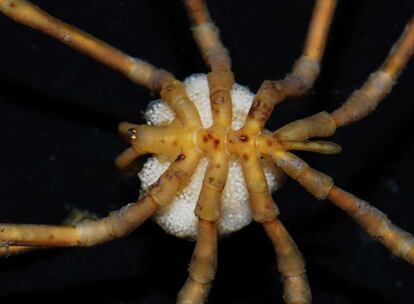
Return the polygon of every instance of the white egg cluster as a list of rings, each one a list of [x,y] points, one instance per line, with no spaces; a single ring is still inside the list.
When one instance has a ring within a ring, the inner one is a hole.
[[[157,212],[153,219],[167,232],[178,237],[194,239],[196,237],[197,229],[197,218],[194,212],[202,184],[203,177],[207,166],[207,159],[203,158],[199,163],[188,185],[179,192],[171,204]],[[248,195],[240,164],[234,160],[229,163],[229,170],[226,184],[222,196],[222,216],[218,224],[219,234],[228,234],[241,229],[252,221]],[[212,119],[207,78],[205,74],[196,74],[187,78],[184,82],[188,96],[193,102],[199,111],[203,125],[206,128],[212,125]],[[242,127],[255,95],[245,87],[235,84],[232,90],[233,115],[232,128],[236,130]],[[166,161],[162,162],[154,156],[149,158],[138,175],[143,192],[166,171],[170,163]],[[167,104],[160,99],[149,103],[148,107],[144,115],[149,125],[164,125],[171,122],[174,118],[174,114]],[[270,188],[273,192],[279,186],[275,175],[270,170],[265,168],[265,174]]]

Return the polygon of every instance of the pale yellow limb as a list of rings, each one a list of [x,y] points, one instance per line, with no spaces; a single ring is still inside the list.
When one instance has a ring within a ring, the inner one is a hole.
[[[208,151],[208,165],[203,180],[201,191],[196,206],[195,213],[198,218],[198,227],[196,247],[189,268],[189,277],[179,294],[177,303],[205,303],[211,284],[214,279],[216,269],[217,249],[217,231],[216,224],[221,216],[221,210],[222,194],[226,181],[228,173],[228,156],[225,150],[225,144],[221,139],[224,131],[223,126],[218,125],[199,133],[201,137],[200,146],[204,151]]]
[[[224,131],[219,127],[212,127],[211,129],[207,129],[201,137],[205,139],[201,141],[203,144],[202,148],[209,152],[209,162],[203,180],[201,191],[196,206],[195,213],[198,218],[198,227],[196,247],[189,268],[189,277],[178,295],[177,303],[186,304],[191,303],[198,304],[206,301],[210,287],[215,276],[217,253],[217,233],[216,222],[221,218],[221,211],[222,193],[226,182],[228,171],[228,156],[224,151],[224,142],[216,141],[217,132]]]
[[[306,151],[319,153],[324,154],[335,154],[340,153],[342,149],[341,148],[338,144],[332,142],[324,141],[305,141],[301,142],[291,141],[285,141],[281,143],[281,146],[285,149],[289,151],[291,150]]]
[[[147,195],[135,203],[127,205],[120,209],[110,213],[107,217],[96,220],[87,221],[72,226],[68,225],[64,226],[19,224],[0,224],[0,243],[3,243],[5,247],[9,245],[27,245],[51,247],[91,246],[124,236],[130,233],[146,220],[154,214],[158,206],[165,206],[169,204],[176,195],[177,191],[186,185],[195,169],[199,159],[199,154],[195,153],[187,153],[188,149],[183,151],[184,158],[181,158],[172,163],[168,169],[147,191]]]
[[[284,80],[280,81],[271,81],[267,80],[269,81],[264,81],[255,96],[252,104],[249,110],[246,120],[245,124],[245,128],[252,132],[258,132],[262,130],[273,111],[274,107],[285,99],[285,88],[282,84],[286,83]]]
[[[206,5],[205,0],[184,0],[187,11],[193,26],[193,35],[206,62],[208,64],[212,71],[230,71],[231,67],[231,60],[227,50],[223,45],[220,39],[219,30],[211,19]]]
[[[274,247],[275,250],[278,269],[282,275],[284,287],[284,301],[288,304],[311,304],[311,293],[305,269],[305,262],[299,250],[284,226],[279,220],[275,219],[274,220],[264,223],[263,224],[265,230]]]
[[[414,265],[414,239],[413,235],[405,231],[391,222],[386,215],[368,203],[341,189],[335,186],[333,186],[329,193],[327,198],[350,215],[368,234],[379,241],[395,255]]]
[[[372,113],[383,98],[390,92],[398,77],[414,53],[414,16],[408,23],[403,33],[397,42],[392,48],[387,58],[382,66],[376,72],[372,73],[360,89],[355,91],[346,101],[343,105],[331,114],[338,127],[345,126],[360,120]]]
[[[268,152],[277,165],[289,176],[300,183],[303,187],[318,199],[325,199],[333,185],[332,178],[327,175],[320,172],[312,168],[304,161],[298,157],[293,154],[289,152],[278,150]]]
[[[230,153],[234,153],[239,157],[246,185],[249,195],[250,206],[252,211],[252,216],[255,221],[262,223],[274,219],[279,213],[279,211],[271,196],[265,176],[256,147],[256,138],[257,134],[250,132],[245,128],[235,131],[230,131],[228,136],[231,145],[229,145]]]
[[[203,180],[202,188],[198,200],[195,213],[198,218],[215,222],[220,219],[221,215],[222,192],[226,183],[228,171],[228,156],[224,152],[220,153],[215,153],[209,157],[209,161]]]
[[[96,244],[108,241],[127,234],[133,230],[152,215],[158,207],[151,198],[147,196],[137,202],[126,206],[117,211],[112,212],[109,216],[95,221],[88,221],[72,226],[35,225],[25,224],[0,224],[0,243],[5,244],[1,247],[24,245],[51,247],[92,246]]]
[[[294,242],[280,221],[276,218],[279,213],[277,206],[270,194],[263,170],[257,157],[242,159],[241,163],[245,180],[249,195],[253,219],[262,224],[275,249],[278,266],[278,269],[283,276],[284,290],[284,299],[287,304],[310,304],[311,294],[305,271],[305,264],[301,254],[297,248]],[[242,157],[247,156],[246,151],[243,151]]]
[[[165,80],[173,78],[173,76],[167,72],[159,69],[148,63],[137,58],[133,58],[104,42],[72,26],[61,21],[45,12],[38,7],[25,0],[0,0],[0,12],[6,15],[16,21],[46,34],[54,38],[84,54],[123,74],[133,82],[146,87],[155,92],[159,92]]]
[[[5,247],[0,247],[0,257],[8,257],[12,255],[16,255],[26,253],[35,250],[42,249],[42,247],[28,246],[11,246],[5,245]]]
[[[69,214],[62,223],[64,225],[71,225],[73,226],[80,223],[85,221],[94,220],[98,219],[96,215],[86,210],[82,210],[75,208]],[[0,246],[0,257],[9,257],[9,256],[21,254],[37,250],[50,248],[52,247],[32,246],[16,246],[10,245],[6,242]]]
[[[231,92],[234,82],[234,74],[230,71],[215,71],[208,74],[208,79],[210,99],[211,108],[214,124],[217,127],[221,127],[226,128],[231,127],[232,119],[232,105]]]
[[[309,28],[303,52],[303,55],[308,57],[316,61],[320,61],[324,53],[326,43],[329,31],[330,26],[332,21],[334,12],[337,4],[337,0],[317,0],[314,7],[313,14]]]
[[[330,114],[326,112],[321,112],[303,119],[297,120],[290,123],[275,131],[274,136],[282,140],[287,141],[303,141],[313,137],[326,137],[330,136],[334,134],[336,130],[336,125]]]
[[[301,87],[296,94],[302,95],[312,88],[320,70],[320,63],[324,53],[330,27],[338,0],[317,0],[315,4],[305,44],[303,52],[300,58],[296,61],[291,74],[287,76],[287,80],[291,77],[300,79]]]
[[[196,152],[190,147],[183,150],[177,160],[172,163],[166,172],[162,174],[158,180],[148,188],[147,193],[155,202],[158,206],[166,206],[171,203],[172,200],[176,195],[179,190],[186,186],[195,170],[200,158],[200,153]]]
[[[182,129],[174,123],[168,126],[162,127],[146,125],[137,125],[126,122],[122,122],[119,126],[119,133],[131,143],[132,147],[127,149],[117,157],[115,162],[119,168],[125,168],[138,157],[147,154],[154,154],[162,157],[170,161],[174,161],[180,151],[180,148],[178,144],[179,138],[179,134],[182,134]]]
[[[177,302],[179,304],[200,304],[205,303],[208,295],[211,284],[215,277],[217,257],[217,230],[215,222],[201,219],[199,219],[198,224],[197,240],[196,245],[189,268],[189,277],[178,295]]]
[[[193,35],[206,62],[212,71],[208,76],[212,114],[215,125],[230,126],[232,119],[231,91],[234,81],[234,77],[231,71],[231,60],[226,49],[223,45],[221,41],[218,28],[214,24],[210,17],[205,0],[184,0],[187,11],[193,26]]]
[[[193,103],[188,97],[183,83],[175,79],[170,79],[165,81],[162,87],[161,91],[161,95],[162,99],[170,106],[185,127],[198,129],[202,127],[201,119],[199,113],[197,109]]]
[[[264,81],[255,98],[246,121],[246,127],[252,130],[258,131],[262,129],[270,116],[275,106],[290,97],[296,97],[305,95],[311,89],[319,74],[320,68],[320,62],[324,52],[330,26],[336,6],[337,0],[317,0],[314,9],[303,53],[295,63],[291,72],[283,79],[275,81]]]
[[[269,149],[265,146],[260,146],[263,153],[271,156],[278,166],[283,169],[285,173],[297,181],[307,190],[319,199],[328,199],[345,211],[370,235],[378,240],[382,243],[394,254],[414,265],[414,237],[394,224],[380,211],[366,202],[334,186],[332,178],[325,174],[313,169],[305,162],[291,153],[278,150],[273,150]]]

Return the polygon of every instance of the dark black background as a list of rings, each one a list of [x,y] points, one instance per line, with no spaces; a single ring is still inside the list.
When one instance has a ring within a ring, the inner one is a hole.
[[[0,220],[8,222],[59,223],[71,207],[86,208],[102,215],[135,199],[137,195],[137,177],[125,178],[115,170],[112,159],[127,146],[117,136],[117,123],[124,120],[143,123],[141,112],[149,101],[156,98],[110,70],[50,39],[0,16],[0,139],[1,145],[0,170]],[[193,249],[193,243],[169,236],[153,223],[149,221],[127,238],[93,248],[44,251],[0,260],[0,300],[15,303],[20,300],[53,303],[85,302],[87,298],[94,303],[172,303],[187,274],[186,268]],[[317,201],[291,180],[276,195],[282,212],[281,216],[305,256],[315,303],[414,303],[414,268],[395,258],[379,244],[372,240],[343,213],[326,201]],[[298,153],[313,166],[333,176],[338,185],[371,202],[404,229],[414,232],[413,212],[414,124],[414,66],[411,62],[390,95],[369,119],[338,131],[333,139],[345,148],[340,155],[328,156]],[[347,1],[340,2],[330,37],[321,76],[309,97],[284,103],[274,113],[268,127],[274,129],[290,121],[324,110],[333,111],[380,65],[413,11],[411,1]],[[192,73],[207,71],[193,42],[184,8],[179,0],[57,1],[33,1],[54,15],[87,31],[127,52],[173,72],[181,80]],[[256,91],[262,80],[282,78],[300,53],[314,1],[292,1],[260,0],[227,1],[211,0],[210,4],[212,16],[221,29],[224,42],[232,55],[237,82]],[[218,274],[210,296],[210,303],[282,303],[281,286],[271,247],[260,226],[254,224],[220,242]]]

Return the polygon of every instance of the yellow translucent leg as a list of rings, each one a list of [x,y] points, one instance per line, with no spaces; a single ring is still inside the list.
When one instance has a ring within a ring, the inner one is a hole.
[[[179,139],[179,134],[183,133],[182,129],[175,123],[165,127],[160,127],[145,125],[137,125],[126,122],[122,122],[119,126],[119,133],[131,143],[132,147],[127,149],[118,156],[115,162],[119,168],[124,169],[128,167],[134,160],[140,156],[147,154],[155,154],[162,157],[164,159],[171,161],[175,160],[180,151],[180,148],[178,143]]]
[[[334,134],[336,130],[336,125],[330,114],[326,112],[320,112],[320,113],[292,122],[275,131],[274,134],[276,138],[286,141],[303,141],[313,137],[326,137],[330,136]]]
[[[25,224],[0,224],[0,242],[5,245],[0,247],[23,245],[53,247],[92,246],[96,244],[108,241],[127,234],[133,230],[152,215],[158,207],[150,197],[145,197],[137,202],[126,206],[117,211],[112,212],[109,216],[95,221],[88,221],[72,226],[35,225]]]
[[[119,210],[110,213],[107,217],[97,220],[85,221],[73,226],[65,226],[18,224],[0,224],[0,243],[3,243],[5,248],[9,245],[28,245],[50,247],[58,247],[91,246],[124,236],[130,233],[146,220],[153,215],[158,206],[164,206],[169,204],[175,196],[178,190],[185,186],[194,171],[199,159],[199,155],[195,153],[187,153],[188,151],[183,151],[183,155],[188,155],[187,157],[183,157],[171,164],[167,171],[147,190],[147,195],[135,203],[127,205]]]
[[[334,12],[337,4],[337,0],[317,0],[314,9],[312,18],[306,40],[303,52],[303,56],[309,57],[311,59],[317,61],[321,60],[324,52],[329,30],[333,17]]]
[[[5,247],[0,247],[0,257],[8,257],[12,255],[16,255],[26,253],[35,250],[40,249],[43,247],[25,246],[10,246],[6,245]]]
[[[292,71],[283,79],[275,81],[264,81],[256,95],[248,115],[246,122],[246,128],[252,130],[260,131],[264,126],[276,105],[282,102],[289,97],[295,97],[304,95],[312,88],[320,70],[320,62],[323,55],[330,26],[337,1],[335,0],[317,0],[315,6],[306,41],[302,55],[295,63]]]
[[[239,157],[242,168],[247,190],[248,190],[253,219],[258,222],[262,223],[274,219],[279,213],[278,209],[272,199],[261,163],[257,152],[256,141],[257,134],[254,132],[250,132],[247,128],[243,128],[236,131],[230,131],[228,136],[231,145],[229,145],[230,153],[236,154]]]
[[[147,193],[155,202],[158,206],[165,206],[171,203],[172,200],[176,195],[179,190],[186,186],[195,170],[200,158],[200,154],[190,150],[183,150],[180,155],[161,176],[157,181],[148,188]]]
[[[36,250],[51,248],[52,247],[32,246],[15,246],[10,244],[6,242],[0,248],[0,257],[8,257],[8,256],[21,254]],[[93,220],[97,219],[96,215],[84,210],[74,209],[62,223],[64,225],[70,225],[75,226],[75,225],[85,221]]]
[[[184,127],[193,128],[197,129],[202,127],[201,120],[197,109],[193,103],[188,97],[183,83],[179,81],[174,79],[170,79],[163,84],[161,91],[161,96],[164,101],[168,103],[184,126]]]
[[[273,150],[269,149],[265,146],[261,146],[261,152],[272,157],[278,166],[288,175],[301,184],[301,185],[318,199],[329,199],[338,206],[349,214],[368,234],[377,239],[382,243],[394,254],[414,265],[414,236],[395,225],[380,211],[366,202],[334,186],[332,178],[312,168],[305,162],[291,153],[278,150]]]
[[[216,270],[217,250],[217,230],[215,222],[201,219],[199,219],[197,237],[196,247],[192,257],[189,269],[189,277],[178,295],[177,303],[182,304],[200,304],[205,303],[210,289],[211,283],[214,279]]]
[[[275,250],[278,269],[282,275],[284,286],[284,301],[288,304],[307,304],[311,303],[311,293],[305,269],[305,262],[301,254],[296,245],[282,223],[278,219],[273,220],[262,224],[265,230],[274,247]]]
[[[234,81],[234,77],[231,71],[231,60],[226,49],[223,45],[220,38],[219,31],[210,17],[205,0],[183,0],[193,26],[192,28],[194,37],[203,56],[207,64],[212,71],[208,76],[212,114],[215,125],[230,126],[232,118],[231,91]]]
[[[193,35],[206,62],[213,71],[230,71],[231,61],[226,48],[222,44],[220,39],[219,30],[211,19],[206,5],[205,0],[184,0],[187,11],[193,26],[192,31],[193,31]]]
[[[174,77],[165,71],[156,68],[150,64],[137,58],[133,58],[102,41],[74,27],[63,22],[48,14],[36,6],[25,0],[0,0],[0,12],[16,21],[46,34],[54,38],[80,52],[115,70],[119,71],[132,81],[155,92],[159,92],[164,82],[169,79]]]
[[[234,74],[229,70],[227,71],[214,71],[208,74],[208,80],[210,96],[211,111],[212,113],[214,125],[215,127],[219,127],[226,128],[231,127],[232,119],[232,105],[231,92],[234,82]]]
[[[258,222],[262,223],[267,234],[274,246],[279,270],[283,276],[284,284],[284,298],[286,303],[294,304],[305,304],[310,303],[311,295],[305,271],[305,264],[301,254],[295,244],[282,224],[277,218],[279,211],[270,194],[263,170],[255,149],[250,150],[251,146],[243,147],[238,148],[245,180],[249,195],[253,219]],[[239,138],[245,135],[242,129],[239,133],[235,132]],[[237,136],[233,135],[233,141]]]
[[[414,16],[408,23],[403,33],[400,38],[392,48],[390,53],[382,66],[376,72],[372,73],[360,89],[355,91],[346,101],[343,105],[332,113],[332,117],[338,127],[345,126],[360,120],[372,113],[383,98],[390,92],[398,77],[414,53]]]
[[[253,132],[258,132],[262,130],[273,111],[274,107],[285,99],[285,95],[283,83],[286,83],[283,81],[264,81],[255,96],[253,102],[246,119],[245,128],[250,130]]]
[[[196,216],[199,218],[216,222],[221,216],[221,209],[222,193],[226,183],[228,171],[228,156],[224,153],[219,153],[209,158],[209,161],[203,180],[202,188],[200,193],[195,211]]]
[[[287,80],[290,78],[296,78],[300,80],[300,86],[297,91],[296,95],[302,95],[312,88],[315,81],[319,74],[320,68],[320,63],[323,56],[328,35],[331,23],[333,19],[334,12],[337,4],[337,0],[317,0],[314,7],[313,14],[309,28],[302,56],[295,62],[292,73],[288,75]]]
[[[215,276],[217,253],[217,231],[216,224],[221,216],[221,211],[222,193],[226,182],[228,171],[228,155],[222,151],[210,154],[208,166],[204,175],[202,187],[198,200],[195,213],[198,218],[198,227],[196,247],[189,268],[189,278],[180,292],[178,296],[178,303],[204,303],[208,295],[208,293]]]
[[[285,141],[281,144],[284,149],[285,149],[289,151],[292,150],[306,151],[319,153],[324,154],[335,154],[340,153],[342,149],[341,148],[340,146],[334,143],[325,141],[305,141],[301,142],[291,141]]]
[[[379,241],[395,255],[414,265],[414,239],[413,235],[405,231],[394,224],[388,219],[386,215],[368,203],[341,189],[335,186],[333,186],[328,196],[329,200],[349,214],[368,234]]]

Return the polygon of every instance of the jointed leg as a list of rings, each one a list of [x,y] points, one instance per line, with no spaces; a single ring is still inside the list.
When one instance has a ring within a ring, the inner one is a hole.
[[[237,144],[234,151],[238,154],[240,158],[246,185],[249,195],[250,205],[253,219],[262,224],[275,249],[278,267],[283,277],[284,287],[284,298],[286,303],[291,304],[309,304],[311,300],[311,294],[305,271],[305,264],[301,254],[297,248],[294,242],[282,224],[277,218],[279,210],[271,196],[260,160],[257,154],[256,146],[254,137],[248,131],[246,127],[239,131],[235,131],[230,137],[233,142],[244,142],[238,148]]]
[[[206,62],[212,71],[208,76],[211,106],[214,123],[215,126],[223,128],[231,126],[232,118],[232,111],[231,92],[234,82],[234,76],[231,70],[231,60],[227,50],[223,45],[220,38],[219,31],[210,17],[205,0],[183,0],[193,26],[193,35]]]
[[[265,81],[258,91],[248,115],[246,125],[250,125],[259,130],[265,124],[276,105],[282,102],[287,98],[305,95],[312,87],[319,73],[321,60],[323,55],[330,25],[332,21],[337,1],[335,0],[317,0],[310,25],[303,53],[296,62],[291,73],[287,75],[284,79],[275,81]]]
[[[46,247],[63,247],[86,246],[92,246],[99,243],[108,241],[117,237],[123,236],[130,232],[138,226],[153,214],[158,207],[148,195],[142,200],[124,207],[116,212],[112,212],[109,216],[96,221],[90,221],[73,226],[34,225],[22,224],[0,224],[0,242],[6,245],[2,247],[21,245],[26,245]]]
[[[13,246],[5,245],[4,247],[0,247],[0,257],[8,257],[12,255],[16,255],[26,253],[35,250],[40,249],[43,247],[27,246]]]
[[[209,158],[209,163],[204,176],[202,188],[198,200],[195,213],[198,218],[198,226],[196,247],[189,268],[189,278],[181,290],[178,296],[178,303],[204,303],[207,298],[211,284],[215,277],[217,254],[217,230],[216,225],[221,216],[221,211],[222,193],[226,182],[228,170],[228,156],[224,153],[219,153],[215,152]]]
[[[263,224],[265,230],[274,247],[278,266],[278,269],[283,276],[284,290],[284,301],[288,304],[307,304],[311,303],[311,292],[309,287],[305,269],[305,263],[301,253],[300,252],[289,234],[283,225],[279,220],[275,219],[274,220],[264,223]]]
[[[333,186],[328,195],[328,199],[346,212],[370,235],[374,238],[379,240],[385,246],[395,255],[407,261],[414,266],[414,236],[403,230],[391,222],[386,215],[368,203],[341,189],[335,186]]]
[[[189,268],[189,277],[178,295],[177,303],[185,304],[192,303],[196,304],[205,302],[208,296],[212,281],[214,280],[216,270],[217,258],[217,229],[216,225],[217,221],[221,216],[221,196],[226,181],[227,173],[227,166],[218,169],[214,167],[220,159],[210,160],[210,161],[203,180],[203,184],[195,212],[198,218],[198,226],[196,246]],[[223,165],[227,165],[227,161]]]
[[[73,226],[79,224],[82,222],[98,219],[96,215],[88,211],[84,210],[74,209],[69,214],[62,223],[62,225],[69,225]],[[6,242],[0,247],[0,257],[6,257],[20,254],[25,253],[36,250],[51,248],[52,247],[32,246],[13,246]]]
[[[346,101],[343,105],[331,114],[338,127],[344,126],[360,120],[372,113],[381,100],[390,92],[398,77],[414,53],[414,17],[412,17],[400,38],[392,48],[390,53],[384,63],[379,70],[371,74],[368,79],[363,85],[360,90],[356,90]]]
[[[222,45],[219,34],[219,30],[211,19],[206,5],[205,0],[184,0],[185,5],[189,16],[192,22],[193,28],[192,28],[194,37],[200,49],[207,64],[208,64],[212,71],[230,71],[231,67],[231,61],[226,48]]]
[[[302,56],[305,56],[315,61],[320,62],[323,56],[328,35],[333,16],[337,3],[337,1],[327,0],[318,0],[315,4],[313,14],[309,28]]]
[[[307,190],[319,199],[328,199],[345,211],[369,234],[380,241],[394,254],[414,265],[414,238],[410,233],[406,232],[389,221],[389,219],[380,211],[366,202],[334,186],[332,178],[318,171],[313,169],[301,159],[288,152],[277,150],[271,150],[264,146],[260,148],[263,154],[271,156],[278,166],[288,175],[297,181]]]
[[[82,222],[73,226],[34,225],[18,224],[0,224],[0,243],[4,244],[3,248],[11,245],[15,246],[24,245],[51,247],[91,246],[127,235],[135,229],[146,220],[153,215],[159,206],[164,206],[170,203],[175,196],[177,191],[185,186],[195,169],[199,159],[199,155],[194,153],[183,160],[174,161],[169,168],[148,191],[147,195],[135,203],[127,205],[119,210],[112,212],[106,217],[101,219]]]
[[[124,122],[119,125],[119,131],[122,137],[128,140],[132,147],[128,148],[117,157],[115,162],[118,167],[122,169],[126,168],[137,158],[145,154],[154,154],[170,161],[172,161],[176,159],[180,152],[180,148],[177,144],[178,138],[178,134],[182,133],[182,129],[178,123],[172,123],[171,125],[164,127],[160,127],[145,125],[137,125],[126,122]]]
[[[159,92],[165,80],[172,78],[170,74],[162,70],[158,69],[146,62],[129,56],[119,50],[96,38],[51,16],[36,6],[25,0],[0,0],[0,11],[14,20],[18,22],[33,28],[50,36],[86,55],[106,65],[111,68],[120,72],[137,84],[144,86],[155,92]]]
[[[200,304],[205,302],[207,298],[210,289],[211,283],[214,279],[216,270],[217,254],[217,232],[216,223],[213,221],[199,219],[196,246],[189,268],[189,277],[178,295],[177,303],[182,304]]]
[[[292,83],[295,77],[299,80],[300,86],[294,89],[296,92],[289,93],[294,96],[298,95],[302,95],[312,88],[315,81],[319,74],[321,61],[325,50],[325,47],[329,31],[337,3],[337,0],[317,0],[314,9],[305,44],[302,55],[295,63],[292,73],[286,77],[286,80],[291,79]]]

